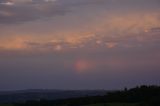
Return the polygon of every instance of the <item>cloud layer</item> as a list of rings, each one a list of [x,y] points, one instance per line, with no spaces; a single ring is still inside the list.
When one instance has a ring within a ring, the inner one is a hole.
[[[159,64],[160,60],[160,4],[159,0],[0,0],[0,89],[15,89],[38,88],[42,88],[45,86],[46,88],[69,89],[109,89],[120,88],[126,86],[135,86],[141,84],[159,84],[160,68]]]
[[[55,3],[57,1],[51,0],[10,0],[3,2],[2,0],[0,3],[0,24],[7,24],[22,23],[28,21],[32,21],[43,18],[48,17],[59,15],[61,15],[65,14],[66,10],[62,7],[60,6],[56,6]]]

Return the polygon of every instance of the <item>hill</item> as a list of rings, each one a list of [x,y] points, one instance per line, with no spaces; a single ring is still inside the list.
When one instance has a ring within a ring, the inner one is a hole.
[[[105,95],[107,91],[103,90],[56,90],[40,89],[31,89],[29,90],[25,90],[9,91],[1,91],[0,94],[0,103],[6,103],[21,102],[25,102],[31,100],[35,100],[37,101],[42,99],[51,100],[63,99],[70,98],[81,97],[88,96]]]

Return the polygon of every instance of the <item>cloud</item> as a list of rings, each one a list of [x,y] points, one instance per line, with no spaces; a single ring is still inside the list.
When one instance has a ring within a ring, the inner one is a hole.
[[[12,2],[4,2],[0,3],[0,5],[2,5],[11,6],[15,4]]]
[[[0,3],[1,4],[9,3],[20,4],[30,4],[39,3],[50,2],[54,2],[58,0],[1,0]]]
[[[55,50],[64,50],[79,49],[83,50],[83,48],[96,48],[113,49],[124,48],[122,49],[133,48],[146,47],[150,46],[155,47],[159,46],[160,37],[159,34],[159,28],[160,24],[158,19],[159,15],[146,14],[142,16],[142,14],[128,14],[124,15],[113,15],[109,18],[108,16],[106,20],[101,19],[98,24],[94,23],[89,26],[93,26],[93,28],[80,32],[79,30],[75,32],[75,28],[64,31],[67,29],[61,29],[57,32],[59,33],[54,32],[52,28],[46,31],[51,31],[48,33],[49,32],[43,34],[34,32],[36,28],[35,26],[28,26],[34,29],[33,34],[29,35],[28,32],[28,28],[23,31],[19,32],[20,30],[18,26],[18,30],[13,30],[13,32],[18,32],[13,34],[12,32],[4,34],[3,35],[7,35],[9,36],[4,36],[5,39],[10,39],[12,35],[13,39],[9,41],[6,40],[6,41],[2,39],[1,35],[0,44],[1,48],[5,49],[16,50],[24,50],[24,49],[33,51],[40,50],[52,51]],[[38,26],[37,26],[39,31],[40,30]],[[60,35],[64,35],[60,37],[59,38]],[[45,26],[43,23],[44,27],[41,28],[44,28]],[[50,25],[53,26],[54,28],[54,25]],[[143,20],[140,19],[143,18]],[[8,28],[7,26],[7,32]]]
[[[4,30],[0,28],[1,32],[1,37],[8,39],[12,36],[16,35],[20,38],[24,38],[22,37],[25,36],[31,37],[31,39],[24,39],[20,42],[14,39],[10,42],[6,42],[0,43],[1,47],[6,48],[14,49],[18,48],[27,49],[29,48],[33,50],[38,49],[48,49],[46,50],[55,49],[60,49],[69,48],[76,49],[74,48],[95,47],[114,48],[121,47],[137,47],[146,45],[148,43],[153,43],[157,45],[159,40],[159,36],[157,36],[159,33],[160,22],[159,21],[160,16],[159,12],[155,11],[149,11],[150,9],[145,11],[141,10],[137,12],[138,11],[133,11],[129,7],[127,11],[123,10],[119,11],[115,8],[109,12],[107,8],[100,7],[103,6],[96,3],[98,2],[100,3],[105,2],[105,6],[107,4],[106,0],[99,0],[101,1],[95,0],[59,0],[55,1],[33,0],[29,2],[25,0],[24,1],[16,0],[6,1],[15,3],[11,6],[3,5],[0,6],[0,24],[6,24],[25,23],[18,25],[13,26],[5,25]],[[34,22],[24,23],[25,22],[37,20],[55,16],[60,15],[66,14],[66,15],[62,17],[58,17],[52,18],[46,20],[42,20]],[[70,9],[73,11],[69,14],[67,14]],[[5,3],[4,1],[0,3]],[[120,1],[114,1],[119,2]]]
[[[76,7],[77,8],[84,8],[85,5],[87,8],[91,8],[93,9],[97,7],[98,6],[101,8],[106,8],[110,10],[119,10],[128,8],[130,11],[131,7],[133,9],[137,8],[139,9],[145,7],[152,9],[152,7],[156,8],[159,3],[157,0],[151,1],[147,0],[147,1],[142,0],[140,1],[136,0],[133,2],[134,1],[122,0],[119,1],[115,0],[1,0],[0,3],[0,24],[9,24],[20,23],[37,20],[40,19],[61,15],[61,16],[71,11],[74,11]],[[135,4],[139,6],[132,5],[134,4]],[[9,14],[11,15],[6,15],[6,13]]]
[[[56,1],[54,0],[29,0],[31,1],[25,0],[9,0],[7,1],[1,1],[0,4],[0,24],[9,24],[20,23],[29,21],[33,21],[39,19],[41,19],[54,16],[61,15],[65,14],[67,11],[68,10],[60,6],[55,5],[56,3]]]

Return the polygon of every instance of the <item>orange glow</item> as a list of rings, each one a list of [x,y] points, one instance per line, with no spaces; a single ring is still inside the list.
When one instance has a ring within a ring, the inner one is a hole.
[[[91,62],[84,60],[80,60],[76,61],[74,66],[76,71],[79,73],[82,73],[90,70],[93,66]]]
[[[1,47],[4,47],[2,48],[12,50],[16,50],[19,49],[17,50],[22,49],[26,49],[27,47],[25,43],[25,41],[29,40],[27,38],[29,37],[15,37],[13,38],[3,40],[1,44],[0,43]]]
[[[114,48],[117,44],[118,43],[106,43],[107,48]]]

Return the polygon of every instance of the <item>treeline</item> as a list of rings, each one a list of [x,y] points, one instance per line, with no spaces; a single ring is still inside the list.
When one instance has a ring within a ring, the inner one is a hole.
[[[28,101],[24,103],[16,103],[13,105],[18,106],[79,106],[91,104],[104,103],[137,103],[141,106],[160,106],[160,86],[142,86],[138,87],[130,89],[125,88],[124,90],[115,91],[106,93],[106,95],[102,96],[89,96],[77,98],[72,98],[60,100],[43,100],[43,99],[39,101]]]
[[[124,103],[124,102],[127,103],[138,103],[143,105],[141,106],[160,106],[160,86],[141,86],[139,87],[133,88],[128,90],[126,87],[123,91],[120,91],[112,92],[108,93],[108,95],[106,97],[107,101],[111,103],[113,102]]]

